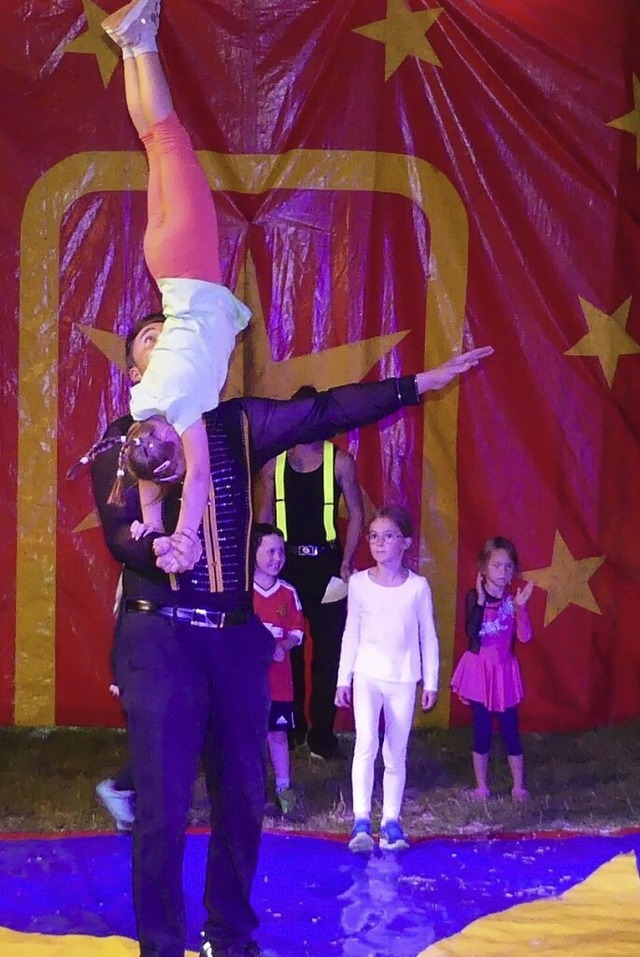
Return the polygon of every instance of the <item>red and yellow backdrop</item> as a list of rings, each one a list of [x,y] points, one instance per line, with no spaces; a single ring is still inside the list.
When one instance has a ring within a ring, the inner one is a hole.
[[[463,646],[462,598],[475,579],[475,557],[485,537],[502,533],[517,542],[524,572],[537,586],[530,604],[536,640],[519,652],[528,693],[521,712],[526,729],[581,729],[640,714],[640,508],[640,10],[637,0],[315,0],[165,0],[160,36],[177,108],[193,139],[218,201],[226,282],[253,307],[254,320],[236,350],[226,393],[286,396],[304,382],[321,388],[347,381],[416,372],[473,345],[494,344],[495,356],[438,399],[346,437],[370,503],[404,502],[419,527],[415,559],[433,585],[442,650],[442,689]],[[98,25],[119,4],[110,0],[19,0],[3,11],[0,53],[3,108],[0,129],[0,265],[3,284],[1,350],[0,723],[26,725],[118,723],[119,711],[107,695],[111,603],[118,571],[104,547],[87,480],[65,481],[66,470],[127,404],[122,338],[134,317],[159,305],[143,262],[145,162],[125,110],[121,62]],[[435,720],[441,725],[466,721],[465,710],[443,691]]]

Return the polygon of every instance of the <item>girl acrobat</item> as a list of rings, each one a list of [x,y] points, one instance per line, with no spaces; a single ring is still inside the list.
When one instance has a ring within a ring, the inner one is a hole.
[[[165,321],[143,373],[131,391],[131,413],[135,421],[123,443],[119,461],[118,478],[110,500],[119,503],[125,471],[138,480],[144,522],[133,526],[134,537],[163,529],[161,505],[165,486],[184,477],[182,501],[176,532],[198,530],[210,490],[209,448],[201,413],[217,407],[237,333],[247,325],[251,312],[221,284],[216,212],[210,188],[186,132],[176,114],[156,44],[161,0],[135,0],[105,19],[101,25],[110,38],[122,49],[127,109],[146,151],[149,165],[147,226],[144,241],[145,261],[160,290]]]

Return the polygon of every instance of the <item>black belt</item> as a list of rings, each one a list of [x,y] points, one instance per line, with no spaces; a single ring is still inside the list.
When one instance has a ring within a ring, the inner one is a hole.
[[[248,621],[250,615],[246,610],[222,611],[183,607],[158,603],[146,600],[137,600],[125,599],[125,611],[128,612],[158,615],[198,627],[215,628],[221,628],[244,624]]]
[[[300,557],[316,557],[329,551],[334,551],[337,547],[337,543],[333,542],[328,544],[320,545],[307,544],[301,545],[291,545],[287,544],[287,551],[291,554]]]

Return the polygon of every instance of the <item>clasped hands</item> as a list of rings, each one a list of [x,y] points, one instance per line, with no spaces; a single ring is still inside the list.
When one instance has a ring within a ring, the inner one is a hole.
[[[153,550],[156,557],[156,566],[168,574],[179,574],[192,569],[202,556],[202,545],[195,530],[191,529],[186,529],[167,536],[162,536],[155,539],[153,543]]]

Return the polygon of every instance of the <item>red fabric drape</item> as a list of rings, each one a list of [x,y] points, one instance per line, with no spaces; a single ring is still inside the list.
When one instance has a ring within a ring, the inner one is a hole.
[[[372,502],[403,501],[416,519],[416,562],[433,582],[443,646],[443,685],[464,646],[463,595],[475,580],[475,557],[484,539],[498,533],[512,538],[537,586],[530,604],[535,641],[519,651],[527,693],[522,710],[524,727],[542,730],[590,727],[640,714],[638,642],[640,526],[634,495],[639,480],[640,260],[640,20],[637,0],[545,0],[532,5],[504,0],[300,0],[275,5],[268,0],[165,0],[160,40],[176,103],[217,191],[226,281],[248,299],[256,315],[230,375],[229,390],[285,395],[300,383],[411,373],[459,348],[491,342],[496,356],[462,383],[449,426],[423,429],[423,413],[416,409],[346,438]],[[3,13],[0,56],[4,111],[0,132],[0,266],[3,278],[1,469],[0,723],[112,724],[120,718],[107,693],[111,601],[117,573],[92,522],[88,481],[65,482],[66,470],[126,405],[126,382],[114,359],[131,318],[158,305],[142,259],[144,163],[124,106],[122,67],[100,33],[96,3],[35,0]],[[443,720],[466,722],[466,710],[453,701]],[[352,352],[327,352],[351,343]],[[102,0],[106,14],[118,4]]]

